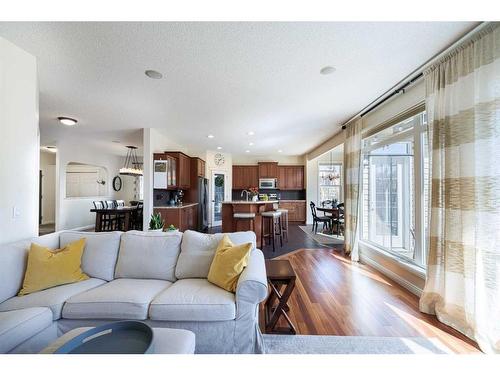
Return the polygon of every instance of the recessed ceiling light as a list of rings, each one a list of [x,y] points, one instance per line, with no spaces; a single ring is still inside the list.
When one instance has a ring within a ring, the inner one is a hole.
[[[206,138],[213,139],[214,137],[214,135],[210,134],[206,136],[208,137]]]
[[[222,148],[223,147],[219,146],[218,145],[217,150],[221,150]]]
[[[256,133],[254,131],[250,131],[246,133],[248,134],[246,135],[252,136]]]
[[[320,74],[325,75],[331,74],[337,70],[334,67],[330,66],[325,66],[320,70]]]
[[[281,148],[279,151],[278,149],[278,153],[282,153],[282,152]]]
[[[146,70],[145,72],[146,76],[147,76],[152,79],[160,79],[164,76],[159,72],[154,70]]]
[[[255,143],[251,142],[250,141],[249,146],[253,146],[254,144]]]
[[[67,117],[58,117],[58,120],[63,124],[69,126],[75,126],[78,121],[75,119]]]
[[[244,152],[248,153],[251,151],[249,150],[247,150]]]

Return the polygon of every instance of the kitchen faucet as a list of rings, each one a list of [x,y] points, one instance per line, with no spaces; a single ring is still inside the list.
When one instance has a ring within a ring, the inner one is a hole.
[[[245,192],[246,194],[246,201],[249,201],[249,196],[250,192],[246,190],[244,190],[241,192],[241,196],[242,198]]]

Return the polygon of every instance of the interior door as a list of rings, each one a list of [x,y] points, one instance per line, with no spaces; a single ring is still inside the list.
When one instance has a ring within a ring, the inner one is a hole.
[[[212,171],[211,182],[211,200],[212,226],[218,226],[222,225],[222,203],[225,199],[227,184],[227,179],[226,172],[222,172]]]

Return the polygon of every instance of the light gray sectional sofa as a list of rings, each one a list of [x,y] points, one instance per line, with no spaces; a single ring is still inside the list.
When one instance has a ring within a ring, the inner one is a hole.
[[[212,235],[189,231],[182,233],[142,232],[138,231],[93,233],[89,232],[62,231],[28,240],[0,246],[0,353],[36,353],[63,334],[74,328],[93,326],[117,320],[131,319],[144,321],[153,327],[183,328],[196,333],[196,353],[259,353],[263,351],[261,334],[258,325],[258,306],[268,296],[264,258],[262,252],[254,247],[256,240],[254,232],[238,232],[228,234],[235,244],[252,242],[254,244],[248,265],[240,277],[235,295],[208,282],[207,275],[218,243],[223,234]],[[86,245],[82,260],[82,269],[90,278],[84,281],[60,286],[22,296],[16,296],[22,285],[30,243],[34,242],[52,248],[59,248],[82,237],[86,237]]]

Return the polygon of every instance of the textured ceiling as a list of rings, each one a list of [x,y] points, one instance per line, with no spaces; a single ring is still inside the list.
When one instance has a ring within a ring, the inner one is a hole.
[[[242,153],[249,148],[253,154],[273,154],[282,148],[283,154],[296,155],[305,153],[339,131],[339,125],[431,57],[474,26],[471,22],[353,23],[157,23],[59,23],[0,23],[0,35],[36,56],[38,60],[40,88],[40,119],[42,144],[56,143],[68,136],[108,143],[117,139],[128,142],[136,129],[147,127],[162,128],[174,141],[192,150],[214,149],[221,145],[225,152]],[[70,128],[61,127],[55,118],[61,114],[79,119],[78,127]],[[164,74],[163,80],[153,80],[143,75],[146,69],[155,69]],[[319,69],[330,64],[336,68],[335,74],[324,76],[319,74]],[[252,138],[246,135],[250,129],[256,133]],[[214,139],[207,139],[208,134],[216,135]]]

